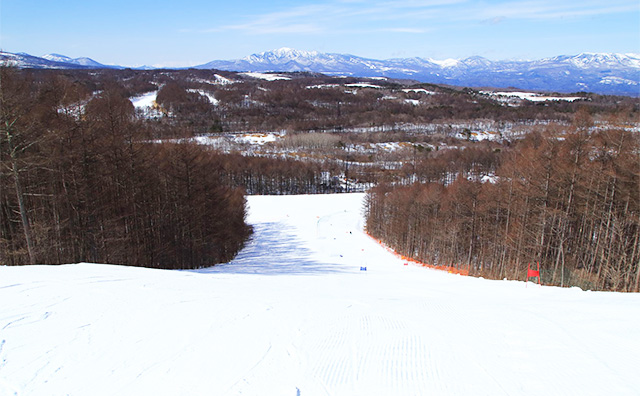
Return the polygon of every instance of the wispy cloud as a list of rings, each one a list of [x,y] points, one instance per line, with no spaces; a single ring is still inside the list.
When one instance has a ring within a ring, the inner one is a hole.
[[[340,14],[341,8],[332,4],[320,4],[316,5],[311,5],[294,7],[286,10],[258,15],[252,15],[245,17],[246,21],[239,23],[226,25],[212,30],[230,30],[241,31],[252,34],[293,33],[321,33],[327,30],[327,19],[332,15]],[[344,11],[348,11],[347,7]]]
[[[246,15],[244,21],[210,29],[202,32],[226,31],[232,30],[245,32],[250,34],[295,33],[318,34],[331,32],[352,31],[361,31],[366,30],[365,26],[371,25],[371,29],[410,33],[420,33],[426,30],[414,27],[411,24],[428,18],[424,15],[419,18],[415,17],[415,11],[433,10],[466,2],[468,0],[430,0],[378,1],[344,0],[336,0],[327,2],[294,7],[284,10],[257,15]],[[407,26],[375,26],[376,21],[400,21],[407,24]]]
[[[539,1],[507,1],[492,5],[480,7],[476,7],[473,13],[466,15],[468,19],[472,19],[479,18],[483,20],[491,20],[497,18],[502,18],[532,20],[543,20],[563,18],[574,18],[587,17],[597,15],[606,15],[638,10],[638,5],[637,0],[615,0],[606,2],[598,1],[572,1],[541,0]]]
[[[507,18],[503,16],[496,16],[482,21],[480,22],[491,25],[495,25],[499,24],[505,20]]]
[[[469,0],[401,0],[397,1],[381,0],[368,1],[358,0],[332,0],[306,5],[302,5],[263,14],[245,15],[242,19],[226,25],[200,31],[202,32],[236,31],[251,34],[318,34],[371,31],[384,31],[411,34],[425,33],[438,27],[446,28],[464,21],[474,21],[480,24],[498,24],[506,19],[515,20],[545,20],[563,18],[577,18],[620,13],[639,10],[637,0],[611,0],[606,2],[591,0],[530,0],[526,1],[506,0],[491,1]],[[429,29],[424,29],[425,24],[429,24]]]

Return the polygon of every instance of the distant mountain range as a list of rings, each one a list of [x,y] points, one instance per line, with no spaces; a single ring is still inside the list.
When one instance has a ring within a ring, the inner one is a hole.
[[[47,69],[102,69],[107,68],[120,69],[123,67],[117,66],[111,66],[102,64],[90,58],[83,57],[73,59],[64,55],[54,54],[48,54],[41,57],[33,56],[26,53],[18,53],[0,52],[0,63],[11,66],[22,68]]]
[[[107,68],[110,67],[97,62],[90,58],[84,57],[72,59],[72,58],[63,55],[55,54],[47,54],[41,58],[54,62],[65,64],[70,64],[92,68]]]
[[[431,83],[475,87],[512,88],[561,92],[575,92],[584,91],[605,94],[640,96],[640,54],[594,53],[583,53],[571,56],[560,56],[538,60],[494,61],[476,56],[460,60],[436,60],[424,58],[404,58],[383,60],[369,59],[352,55],[301,51],[287,48],[259,53],[235,60],[217,60],[194,67],[198,69],[214,69],[232,71],[261,72],[314,72],[332,75],[344,75],[362,77],[383,77],[414,80]],[[22,53],[18,54],[0,52],[0,62],[7,63],[23,68],[124,68],[120,66],[103,65],[89,58],[72,59],[63,55],[53,54],[37,57]]]

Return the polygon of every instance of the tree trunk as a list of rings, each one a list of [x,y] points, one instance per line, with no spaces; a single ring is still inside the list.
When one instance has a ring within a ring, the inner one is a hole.
[[[18,201],[20,214],[28,252],[30,264],[36,264],[36,260],[32,234],[29,221],[23,193],[16,161],[12,155],[12,171],[16,193],[16,196]]]

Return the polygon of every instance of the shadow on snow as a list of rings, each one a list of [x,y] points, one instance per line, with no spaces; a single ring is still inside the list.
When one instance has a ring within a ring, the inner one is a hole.
[[[297,239],[292,228],[278,222],[254,224],[254,233],[243,250],[241,250],[236,258],[230,262],[199,270],[195,272],[208,273],[251,274],[274,275],[311,275],[315,273],[344,272],[342,268],[336,264],[319,262],[312,259],[314,253],[309,249],[303,246],[301,241]]]

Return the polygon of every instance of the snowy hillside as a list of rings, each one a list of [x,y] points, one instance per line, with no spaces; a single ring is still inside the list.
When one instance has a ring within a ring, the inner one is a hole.
[[[198,271],[170,271],[91,264],[0,268],[0,395],[302,395],[640,395],[640,294],[607,293],[545,287],[514,281],[488,281],[407,265],[362,232],[362,194],[304,196],[250,196],[249,222],[256,228],[254,238],[233,262]]]

